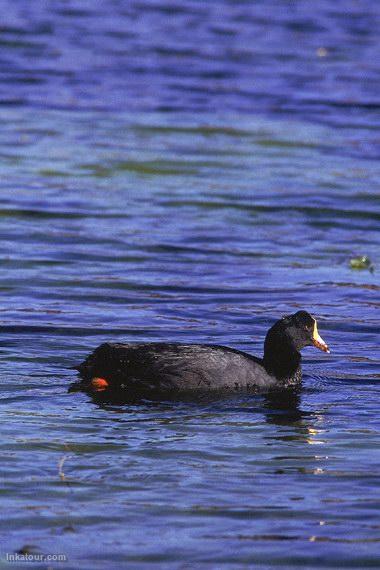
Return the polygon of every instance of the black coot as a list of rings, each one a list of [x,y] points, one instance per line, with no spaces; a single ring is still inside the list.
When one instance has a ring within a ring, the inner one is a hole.
[[[82,379],[78,386],[82,390],[123,394],[127,397],[155,398],[175,396],[196,392],[251,390],[259,388],[283,388],[301,381],[301,355],[299,351],[305,346],[312,345],[328,353],[329,348],[318,333],[316,320],[306,311],[299,311],[293,315],[285,316],[274,324],[267,333],[264,346],[264,355],[262,359],[232,348],[216,345],[165,343],[106,343],[99,346],[77,368]]]

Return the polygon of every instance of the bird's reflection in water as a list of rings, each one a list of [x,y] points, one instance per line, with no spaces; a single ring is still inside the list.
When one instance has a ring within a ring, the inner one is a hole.
[[[151,400],[128,396],[119,392],[113,393],[109,391],[97,392],[88,394],[94,404],[105,411],[113,413],[112,418],[124,421],[151,421],[153,413],[156,422],[160,418],[163,423],[177,422],[181,416],[181,422],[192,421],[198,417],[201,422],[206,414],[209,419],[213,417],[227,416],[243,414],[246,421],[251,423],[252,414],[263,418],[267,424],[279,427],[264,436],[270,439],[285,443],[291,441],[309,445],[321,444],[326,443],[320,438],[323,431],[324,415],[322,410],[313,411],[302,409],[301,403],[304,392],[301,384],[294,387],[275,391],[245,394],[239,393],[191,393],[164,399]],[[70,387],[68,391],[76,391],[75,384]],[[129,414],[130,418],[125,418]]]
[[[266,422],[281,425],[291,425],[301,420],[308,413],[301,410],[301,387],[295,387],[283,390],[268,392],[264,397],[264,403],[263,410],[266,416]]]
[[[302,409],[301,405],[302,387],[299,387],[266,394],[264,401],[264,409],[266,417],[266,421],[270,424],[274,424],[280,428],[290,428],[288,429],[280,429],[270,436],[277,441],[296,441],[312,445],[320,445],[326,442],[321,438],[325,430],[324,425],[324,414],[321,409],[311,411]]]
[[[101,392],[87,393],[93,403],[101,408],[128,413],[135,411],[137,406],[142,406],[154,409],[171,407],[175,412],[176,406],[188,405],[211,409],[217,412],[232,413],[230,412],[258,413],[263,414],[267,423],[281,426],[302,425],[304,419],[306,424],[312,423],[315,413],[302,410],[301,405],[302,385],[290,388],[267,392],[258,392],[249,394],[235,393],[212,393],[208,392],[186,393],[168,398],[164,397],[153,400],[135,397],[118,392],[105,391]],[[76,383],[69,387],[70,392],[76,391]]]
[[[190,394],[169,400],[141,400],[123,397],[120,393],[112,395],[108,392],[95,393],[90,396],[95,405],[107,412],[112,412],[112,419],[118,423],[153,422],[160,425],[175,424],[181,427],[175,436],[185,441],[187,437],[185,426],[189,423],[199,422],[200,430],[204,430],[215,421],[220,425],[221,416],[226,418],[226,426],[260,426],[261,418],[269,429],[245,432],[244,438],[247,443],[252,438],[256,438],[264,444],[266,449],[269,444],[273,452],[271,467],[276,474],[292,473],[295,471],[306,474],[322,474],[326,471],[323,462],[328,459],[320,451],[316,452],[309,446],[325,444],[322,438],[324,430],[324,412],[320,409],[314,411],[302,408],[302,399],[307,391],[300,386],[264,393],[244,394],[240,393],[219,395],[207,393]],[[159,441],[166,436],[161,430],[157,432],[149,432],[149,441]]]

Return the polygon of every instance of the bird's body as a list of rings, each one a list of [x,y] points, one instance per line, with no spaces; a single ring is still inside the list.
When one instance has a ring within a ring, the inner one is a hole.
[[[319,336],[316,327],[316,322],[306,311],[300,311],[294,315],[281,319],[268,332],[265,343],[263,359],[235,349],[218,345],[163,343],[105,343],[96,348],[77,369],[82,379],[80,386],[83,390],[96,391],[116,391],[129,397],[156,398],[181,395],[187,393],[216,391],[220,392],[279,388],[295,384],[301,381],[301,356],[298,350],[308,344],[314,344],[323,350],[328,351],[328,347]]]
[[[213,345],[166,343],[127,344],[121,343],[105,343],[97,348],[78,368],[84,380],[90,381],[93,377],[106,378],[112,386],[118,385],[121,390],[137,392],[142,395],[150,395],[163,393],[172,394],[180,392],[219,390],[249,390],[254,388],[275,385],[276,381],[265,370],[262,359],[228,347]]]

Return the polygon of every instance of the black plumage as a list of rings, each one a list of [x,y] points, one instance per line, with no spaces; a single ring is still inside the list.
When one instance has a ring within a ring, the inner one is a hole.
[[[153,398],[165,396],[176,396],[183,393],[196,392],[252,390],[263,388],[284,387],[301,381],[301,356],[299,350],[307,345],[314,344],[323,350],[328,351],[327,346],[317,333],[316,322],[306,311],[299,311],[294,315],[282,318],[268,332],[264,346],[264,355],[262,359],[232,348],[216,345],[168,343],[106,343],[101,345],[90,354],[84,362],[77,367],[81,377],[80,389],[94,391],[105,390],[114,391],[137,397]]]

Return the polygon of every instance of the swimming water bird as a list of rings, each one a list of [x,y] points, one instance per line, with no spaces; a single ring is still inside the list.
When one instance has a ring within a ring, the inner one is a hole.
[[[97,348],[78,366],[73,368],[79,371],[81,378],[77,388],[91,392],[105,392],[123,394],[127,397],[153,399],[179,396],[196,392],[229,391],[282,388],[297,384],[302,380],[300,350],[306,346],[313,345],[325,352],[329,352],[329,348],[318,332],[316,320],[306,311],[299,311],[294,314],[283,317],[270,328],[265,338],[263,359],[232,348],[216,345],[168,343],[104,343]]]

